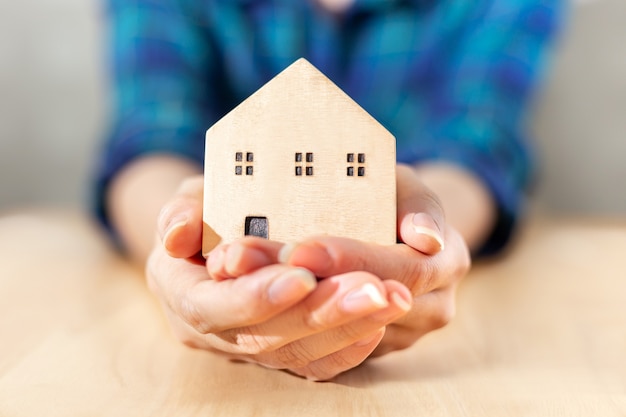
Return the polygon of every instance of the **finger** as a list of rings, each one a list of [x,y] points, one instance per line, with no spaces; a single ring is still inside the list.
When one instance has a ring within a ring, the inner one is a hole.
[[[398,283],[393,284],[394,293],[399,292],[401,296],[386,293],[388,285],[369,273],[361,272],[352,272],[318,282],[317,288],[308,297],[284,312],[256,325],[224,331],[215,339],[215,346],[222,350],[237,353],[259,354],[272,351],[300,339],[325,332],[364,317],[387,310],[395,317],[405,313],[406,305],[410,305],[411,295],[405,287]],[[384,317],[379,320],[376,328],[383,326],[386,322]],[[368,329],[368,334],[375,329]],[[401,299],[408,300],[402,304]]]
[[[328,236],[313,237],[303,242],[286,246],[282,249],[279,257],[281,261],[289,265],[302,267],[308,269],[318,277],[323,278],[351,271],[367,271],[385,280],[391,279],[403,282],[416,296],[450,284],[451,279],[455,281],[466,274],[470,265],[470,260],[466,245],[458,233],[453,230],[448,230],[448,248],[436,256],[425,255],[404,244],[385,246],[351,239]]]
[[[398,235],[401,241],[421,252],[428,255],[433,255],[444,249],[444,238],[445,218],[442,206],[436,195],[422,183],[413,169],[400,164],[397,168],[397,191]]]
[[[245,237],[226,245],[221,245],[212,250],[207,257],[207,267],[210,274],[213,279],[220,280],[231,278],[235,278],[253,271],[262,267],[270,265],[277,262],[279,252],[283,245],[282,243],[256,237]]]
[[[325,381],[330,380],[342,373],[354,368],[359,365],[369,357],[384,336],[385,332],[385,327],[377,330],[372,334],[367,336],[351,345],[312,362],[303,367],[290,369],[291,372],[313,381]]]
[[[181,294],[177,297],[178,304],[174,306],[181,317],[201,333],[216,333],[261,323],[277,315],[303,299],[316,287],[315,277],[308,271],[301,268],[295,268],[282,265],[272,265],[236,279],[219,282],[210,280],[197,283],[185,293]]]
[[[388,280],[385,284],[387,290],[388,306],[371,314],[363,316],[326,330],[309,336],[300,338],[279,348],[257,356],[261,362],[268,363],[277,368],[298,368],[305,367],[310,363],[332,354],[356,343],[367,344],[363,341],[369,342],[368,338],[373,334],[404,315],[411,309],[411,295],[402,284]]]
[[[309,270],[318,277],[324,278],[352,271],[367,271],[385,280],[393,279],[402,282],[409,288],[420,291],[428,291],[432,285],[436,285],[436,269],[429,267],[430,261],[428,256],[416,251],[409,246],[401,244],[390,246],[384,246],[351,239],[327,236],[313,237],[301,243],[285,245],[280,254],[281,261],[289,265],[302,267]]]
[[[181,185],[172,199],[164,206],[159,215],[157,225],[157,230],[168,253],[171,257],[182,258],[191,257],[197,254],[201,249],[202,235],[203,180],[201,176],[197,176],[184,181]]]
[[[270,350],[256,354],[248,350],[225,349],[214,344],[214,336],[199,333],[176,315],[168,311],[168,316],[176,337],[188,346],[216,351],[222,354],[245,361],[258,363],[271,368],[284,369],[302,368],[303,372],[297,373],[315,379],[326,379],[357,365],[372,352],[382,337],[385,325],[395,320],[410,309],[410,295],[403,285],[391,281],[386,283],[390,297],[390,307],[343,326],[302,339],[276,350]],[[267,338],[273,338],[270,333]]]
[[[164,252],[161,256],[156,255],[151,257],[148,266],[148,273],[158,294],[167,307],[172,310],[199,333],[212,333],[262,322],[288,308],[308,295],[316,286],[315,277],[306,270],[285,265],[274,265],[260,269],[251,274],[236,279],[219,282],[209,279],[205,266],[192,264],[184,259],[169,258]]]

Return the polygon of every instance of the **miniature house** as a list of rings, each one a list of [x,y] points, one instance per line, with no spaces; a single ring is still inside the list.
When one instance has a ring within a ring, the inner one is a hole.
[[[211,127],[206,134],[203,253],[207,253],[220,242],[229,242],[249,234],[283,242],[297,241],[311,235],[329,234],[385,244],[394,244],[396,240],[395,138],[355,102],[306,60],[300,59],[279,74]]]

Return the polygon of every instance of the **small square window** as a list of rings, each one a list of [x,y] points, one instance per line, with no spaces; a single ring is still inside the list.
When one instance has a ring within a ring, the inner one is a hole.
[[[298,152],[299,153],[295,153],[295,162],[302,162],[302,153]]]
[[[311,163],[313,162],[313,153],[309,153],[311,152],[307,153],[306,154],[306,162]]]
[[[352,167],[348,167],[347,170],[347,176],[354,176],[354,168]]]
[[[307,167],[306,168],[306,175],[308,176],[312,176],[313,174],[313,167],[309,166]]]
[[[246,155],[246,161],[248,162],[252,162],[254,161],[254,157],[252,152],[247,152]]]
[[[253,166],[247,166],[246,169],[246,175],[253,175]]]
[[[359,153],[358,156],[358,163],[365,163],[365,154],[363,153]]]
[[[359,167],[358,170],[358,176],[364,176],[365,174],[365,168],[363,167]]]
[[[347,162],[349,163],[353,163],[354,161],[354,154],[352,153],[348,153],[347,156]]]
[[[295,175],[297,176],[301,176],[302,174],[302,167],[300,166],[296,166],[295,169]]]
[[[238,175],[242,175],[242,166],[238,165],[236,166],[235,167],[235,174]]]
[[[237,162],[241,162],[242,160],[242,152],[236,152],[235,157],[235,159]]]

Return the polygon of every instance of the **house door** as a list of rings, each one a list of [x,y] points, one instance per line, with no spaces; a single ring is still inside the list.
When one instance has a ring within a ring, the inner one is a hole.
[[[269,238],[268,222],[267,217],[254,217],[248,216],[245,220],[245,235],[250,236],[255,236],[267,239]]]

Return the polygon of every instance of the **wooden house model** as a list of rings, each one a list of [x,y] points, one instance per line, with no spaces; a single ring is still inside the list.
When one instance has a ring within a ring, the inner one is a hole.
[[[244,101],[210,128],[206,133],[203,250],[204,255],[221,242],[229,242],[246,235],[254,235],[285,242],[297,241],[311,235],[329,234],[385,244],[394,244],[396,240],[395,138],[380,124],[317,69],[304,59],[299,59]]]

